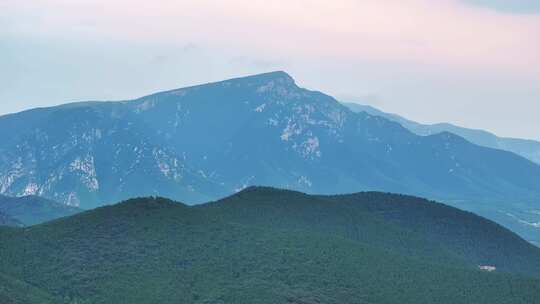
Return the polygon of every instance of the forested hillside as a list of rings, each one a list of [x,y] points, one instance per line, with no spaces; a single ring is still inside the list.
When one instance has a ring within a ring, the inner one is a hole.
[[[223,200],[194,207],[159,198],[140,198],[86,212],[51,222],[26,228],[0,228],[0,267],[4,278],[13,278],[0,295],[7,299],[18,299],[16,303],[36,303],[25,296],[36,296],[46,300],[53,296],[56,303],[389,303],[532,303],[540,297],[540,251],[505,229],[474,215],[418,198],[374,193],[361,193],[349,196],[309,196],[301,193],[274,189],[252,187]],[[34,294],[22,294],[19,289],[26,284],[35,289]],[[496,267],[494,272],[480,270],[479,266]],[[413,224],[415,218],[424,223]]]

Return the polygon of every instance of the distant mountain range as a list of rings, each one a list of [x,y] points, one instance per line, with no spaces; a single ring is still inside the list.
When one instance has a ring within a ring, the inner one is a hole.
[[[458,135],[475,144],[486,147],[503,150],[515,153],[540,165],[540,142],[532,140],[512,138],[507,138],[499,137],[492,133],[482,130],[464,128],[449,123],[423,124],[410,120],[398,115],[385,112],[371,106],[345,102],[346,103],[342,103],[355,112],[365,112],[373,115],[382,117],[398,123],[417,135],[426,136],[445,132],[449,132]]]
[[[82,211],[81,209],[56,202],[36,196],[14,197],[9,197],[0,195],[0,214],[3,214],[15,221],[14,226],[26,225],[27,226],[38,224],[59,218],[72,215]]]
[[[17,220],[5,213],[0,211],[0,226],[6,226],[19,227],[23,225],[20,221]]]
[[[469,129],[447,123],[429,124],[423,124],[412,121],[396,114],[384,112],[372,106],[345,102],[343,104],[356,113],[363,112],[376,116],[382,117],[398,123],[410,131],[421,136],[428,136],[441,133],[449,132],[460,136],[472,143],[481,146],[508,151],[528,159],[540,165],[540,142],[532,140],[512,138],[504,138],[483,130]],[[523,200],[519,198],[512,198],[500,200],[495,200],[489,199],[460,200],[446,201],[457,207],[475,212],[505,225],[540,247],[540,208],[538,204],[539,199]]]
[[[7,303],[257,303],[478,303],[534,303],[540,296],[540,250],[506,229],[486,219],[440,204],[413,197],[370,192],[335,196],[311,196],[296,192],[268,188],[250,187],[230,197],[214,202],[192,207],[161,198],[141,198],[97,209],[29,228],[0,228],[0,298]]]
[[[112,102],[86,102],[32,110],[0,117],[0,193],[13,196],[36,195],[86,209],[133,197],[158,195],[193,203],[210,200],[237,192],[251,185],[267,185],[321,194],[353,192],[371,190],[410,194],[443,200],[469,209],[469,203],[481,200],[504,202],[511,199],[526,202],[540,199],[540,166],[513,153],[479,146],[449,132],[423,136],[415,134],[396,122],[363,112],[355,113],[328,95],[298,87],[290,76],[283,72],[269,73],[158,93],[130,101]],[[487,203],[482,206],[491,206],[482,214],[495,218],[503,205]],[[517,208],[527,213],[531,205],[527,204]]]

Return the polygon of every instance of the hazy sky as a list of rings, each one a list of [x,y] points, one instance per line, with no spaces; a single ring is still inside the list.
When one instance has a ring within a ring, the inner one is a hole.
[[[421,122],[452,122],[468,127],[488,129],[504,136],[540,139],[540,0],[277,0],[181,1],[165,0],[0,0],[0,114],[73,101],[129,99],[157,91],[273,70],[287,70],[302,86],[323,91],[343,100],[367,103]]]

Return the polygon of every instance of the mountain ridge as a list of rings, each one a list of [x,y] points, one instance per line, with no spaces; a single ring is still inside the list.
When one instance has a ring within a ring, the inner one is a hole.
[[[528,159],[536,164],[540,164],[540,142],[536,140],[508,137],[500,137],[488,131],[480,129],[474,129],[461,127],[451,123],[445,123],[423,124],[413,121],[396,114],[384,112],[372,106],[355,103],[343,102],[343,104],[352,110],[358,112],[364,111],[373,115],[384,117],[397,122],[417,135],[426,136],[446,131],[462,137],[473,143],[478,145],[512,152]]]
[[[23,224],[21,222],[7,214],[1,211],[0,212],[0,226],[19,227],[21,227]]]
[[[414,134],[394,121],[365,113],[354,113],[334,98],[319,92],[299,88],[292,77],[282,71],[166,91],[127,101],[69,105],[23,113],[0,118],[0,135],[7,139],[0,144],[0,193],[15,196],[34,194],[86,209],[133,197],[159,195],[191,203],[203,202],[228,195],[254,184],[293,189],[311,193],[328,194],[371,190],[411,194],[449,202],[466,200],[471,203],[480,199],[503,201],[510,199],[534,200],[540,197],[540,167],[512,153],[480,147],[449,134],[422,137]]]
[[[59,218],[75,214],[81,212],[82,210],[74,207],[70,207],[63,204],[39,197],[35,196],[15,197],[8,197],[0,194],[0,212],[5,214],[14,219],[22,225],[29,226],[42,223]]]

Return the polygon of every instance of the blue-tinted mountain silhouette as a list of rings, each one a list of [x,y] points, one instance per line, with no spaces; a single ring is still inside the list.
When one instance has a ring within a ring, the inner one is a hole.
[[[71,205],[90,208],[136,196],[159,195],[192,203],[210,200],[236,192],[250,185],[266,185],[299,190],[311,193],[340,193],[373,190],[412,194],[452,202],[484,200],[503,202],[508,199],[524,201],[540,199],[540,166],[512,153],[474,145],[461,137],[447,132],[420,137],[392,120],[362,112],[355,113],[328,95],[298,87],[290,76],[282,71],[258,75],[158,93],[134,100],[118,102],[86,102],[33,110],[0,117],[0,193],[13,196],[38,195]]]
[[[397,122],[412,132],[418,135],[426,136],[444,132],[449,132],[462,137],[473,143],[481,146],[513,152],[534,162],[540,165],[540,142],[533,140],[499,137],[492,133],[482,130],[465,128],[448,123],[426,124],[422,124],[408,119],[396,114],[387,113],[368,105],[364,105],[356,103],[342,103],[355,112],[366,112],[372,115],[383,117],[393,121]]]

